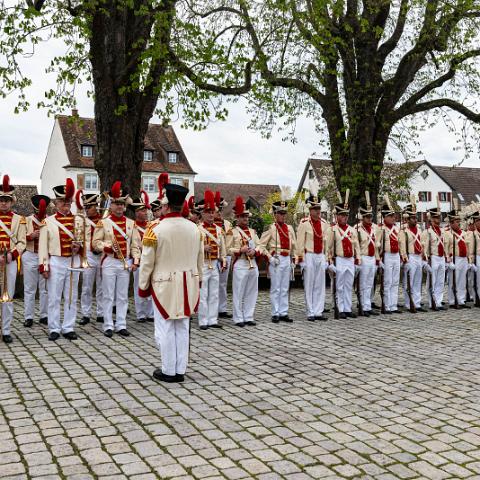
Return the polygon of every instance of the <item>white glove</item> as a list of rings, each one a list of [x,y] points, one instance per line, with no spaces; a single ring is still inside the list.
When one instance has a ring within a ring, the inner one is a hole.
[[[474,264],[472,263],[471,265],[470,263],[468,268],[474,272],[476,273],[478,271],[478,267]]]
[[[427,273],[432,274],[433,271],[431,267],[428,262],[425,261],[422,263],[424,271],[429,272]]]
[[[447,267],[448,269],[453,271],[453,269],[454,271],[456,267],[454,263],[453,262],[449,262],[448,264],[447,262]]]
[[[410,271],[411,267],[409,263],[407,262],[408,263],[404,263],[404,271],[408,273]]]
[[[300,268],[303,272],[303,270],[305,267],[305,262],[303,261],[299,263]]]
[[[334,264],[329,264],[328,269],[331,273],[336,273],[337,269],[336,271],[336,268]]]
[[[274,256],[271,256],[269,260],[270,265],[274,266],[278,266],[280,262],[278,258]]]
[[[355,270],[354,275],[356,276],[360,273],[360,269],[361,270],[359,265],[356,265],[354,266]]]
[[[377,267],[383,270],[385,267],[384,263],[381,261],[380,261]]]

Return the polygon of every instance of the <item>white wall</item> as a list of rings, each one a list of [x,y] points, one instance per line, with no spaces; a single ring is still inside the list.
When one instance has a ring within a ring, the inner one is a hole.
[[[306,189],[308,192],[310,188],[310,183],[311,183],[314,190],[318,191],[320,188],[320,184],[315,175],[315,173],[310,181],[310,173],[313,169],[310,164],[310,162],[308,162],[308,169],[304,182],[302,186],[302,189]],[[329,209],[329,205],[326,199],[322,199],[321,204],[321,211],[323,212],[327,212],[331,209]],[[307,213],[308,215],[308,210]]]

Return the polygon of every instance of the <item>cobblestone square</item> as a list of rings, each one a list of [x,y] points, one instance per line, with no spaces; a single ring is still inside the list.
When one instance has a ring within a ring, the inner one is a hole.
[[[17,302],[12,345],[0,344],[0,478],[5,479],[173,479],[336,479],[340,478],[403,479],[439,479],[480,478],[480,317],[478,309],[340,320],[333,320],[330,312],[328,322],[307,322],[303,310],[303,291],[294,289],[291,294],[293,324],[271,324],[267,291],[260,291],[256,327],[238,328],[223,320],[224,330],[200,331],[195,323],[192,327],[190,365],[184,384],[160,384],[150,377],[161,361],[153,337],[153,323],[139,324],[128,318],[132,337],[107,339],[96,322],[76,330],[81,338],[74,343],[62,338],[55,343],[47,341],[47,329],[36,322],[30,331],[23,327],[23,306]]]

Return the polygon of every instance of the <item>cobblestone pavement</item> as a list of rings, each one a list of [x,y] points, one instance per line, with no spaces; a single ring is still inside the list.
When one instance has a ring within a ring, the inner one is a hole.
[[[0,478],[78,479],[243,479],[371,478],[376,479],[413,479],[480,478],[480,310],[468,310],[309,323],[304,318],[302,291],[292,292],[292,324],[271,324],[267,291],[260,294],[256,327],[237,328],[224,321],[225,329],[204,331],[192,328],[191,361],[185,384],[159,384],[150,377],[160,360],[153,338],[153,325],[130,322],[131,338],[104,338],[97,323],[76,329],[81,339],[73,343],[62,338],[55,344],[47,340],[46,328],[36,323],[31,330],[24,330],[18,303],[13,345],[0,344]]]

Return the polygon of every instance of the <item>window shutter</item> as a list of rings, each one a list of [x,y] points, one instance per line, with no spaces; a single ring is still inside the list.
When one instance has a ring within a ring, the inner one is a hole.
[[[451,202],[451,192],[447,192],[447,201],[450,202]]]
[[[432,195],[430,191],[428,192],[427,193],[427,201],[428,201],[430,202],[432,198]]]
[[[83,174],[78,174],[77,177],[77,189],[84,189],[85,187],[85,175]]]
[[[185,188],[189,189],[189,180],[187,179],[182,179],[183,185]]]

